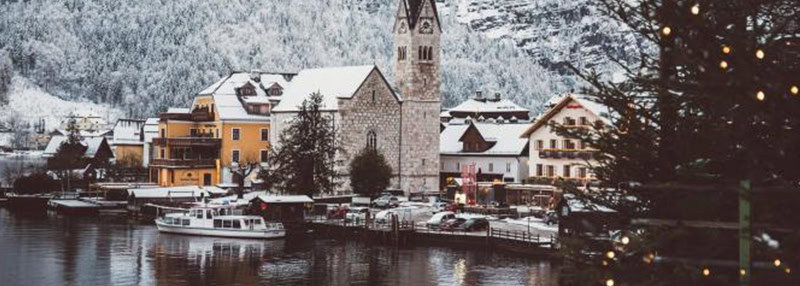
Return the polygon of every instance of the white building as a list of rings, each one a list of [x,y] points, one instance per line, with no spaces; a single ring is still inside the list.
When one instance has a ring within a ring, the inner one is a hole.
[[[150,166],[149,165],[151,159],[155,158],[155,149],[152,144],[153,138],[158,137],[159,123],[159,118],[146,118],[143,128],[142,126],[143,147],[142,162],[142,166],[146,168]]]
[[[605,116],[608,112],[608,108],[579,95],[569,94],[555,99],[550,109],[536,119],[532,125],[523,133],[521,137],[528,139],[530,144],[529,177],[552,179],[556,178],[575,179],[586,181],[593,180],[595,176],[588,170],[588,165],[592,162],[597,151],[579,140],[565,138],[555,133],[548,123],[554,122],[575,128],[591,128],[598,123],[608,127],[612,124]]]
[[[529,126],[529,122],[513,122],[506,120],[487,119],[481,122],[471,119],[452,119],[440,135],[440,154],[441,162],[440,171],[442,179],[453,178],[460,178],[462,170],[474,163],[478,181],[491,181],[500,180],[506,182],[521,183],[528,175],[528,140],[520,136]]]
[[[63,119],[60,125],[60,129],[68,130],[68,126],[71,119],[74,119],[77,129],[83,131],[95,131],[106,130],[108,124],[106,119],[92,111],[85,112],[75,111]]]

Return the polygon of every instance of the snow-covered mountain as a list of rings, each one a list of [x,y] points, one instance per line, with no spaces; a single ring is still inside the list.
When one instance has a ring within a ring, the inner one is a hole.
[[[127,116],[153,116],[168,106],[186,106],[197,92],[234,70],[294,71],[312,67],[377,64],[391,81],[393,75],[391,31],[397,0],[294,0],[290,1],[206,0],[163,1],[157,0],[31,0],[27,1],[0,1],[0,50],[6,50],[12,60],[14,71],[44,91],[65,100],[107,104],[125,112]],[[607,51],[623,51],[629,46],[616,44],[624,35],[601,36],[598,31],[614,32],[615,27],[592,15],[594,10],[585,7],[586,1],[530,0],[437,0],[441,8],[443,29],[443,105],[452,107],[478,90],[488,93],[498,92],[522,105],[536,110],[551,96],[575,88],[574,78],[563,75],[559,64],[565,61],[596,64],[603,62],[596,57]]]

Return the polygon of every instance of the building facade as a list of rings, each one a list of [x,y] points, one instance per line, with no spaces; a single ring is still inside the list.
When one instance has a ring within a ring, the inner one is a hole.
[[[162,186],[215,185],[233,182],[231,168],[236,164],[262,163],[267,160],[270,134],[270,117],[271,107],[270,96],[286,84],[286,79],[291,74],[284,74],[235,72],[199,93],[189,108],[172,108],[161,114],[158,123],[158,136],[152,139],[152,145],[155,155],[149,162],[151,180]]]
[[[587,167],[594,162],[597,151],[579,140],[567,138],[557,135],[549,123],[558,123],[573,128],[595,128],[595,126],[611,126],[610,121],[601,115],[607,113],[607,108],[578,95],[568,94],[553,101],[554,105],[542,115],[538,117],[522,135],[522,137],[528,139],[530,144],[529,177],[537,179],[553,179],[560,178],[578,180],[585,183],[596,179]]]
[[[144,120],[129,119],[119,119],[112,130],[113,136],[111,142],[111,147],[114,152],[114,156],[117,163],[127,167],[141,167],[144,154],[144,144],[142,136],[142,129],[145,122]]]

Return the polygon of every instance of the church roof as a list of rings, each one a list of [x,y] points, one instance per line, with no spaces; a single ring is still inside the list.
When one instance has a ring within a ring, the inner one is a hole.
[[[273,112],[295,112],[305,99],[309,98],[312,93],[318,92],[322,95],[324,107],[320,110],[327,111],[333,111],[338,110],[338,98],[351,99],[373,70],[380,72],[375,65],[366,65],[364,66],[351,66],[326,68],[308,69],[300,71],[290,84],[284,91],[283,97],[279,104],[273,108]]]
[[[404,0],[404,2],[408,17],[409,27],[413,29],[415,27],[424,6],[424,1],[429,1],[432,8],[435,19],[440,30],[441,30],[441,26],[438,15],[437,7],[435,1],[429,0]]]

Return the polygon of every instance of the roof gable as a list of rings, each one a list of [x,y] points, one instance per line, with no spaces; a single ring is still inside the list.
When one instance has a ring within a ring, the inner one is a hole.
[[[563,97],[559,102],[542,116],[536,119],[534,123],[520,136],[526,139],[534,132],[549,122],[552,118],[563,110],[566,106],[572,106],[571,103],[577,104],[582,108],[601,119],[605,125],[611,126],[612,122],[603,116],[602,110],[607,108],[600,104],[584,99],[572,94]]]

